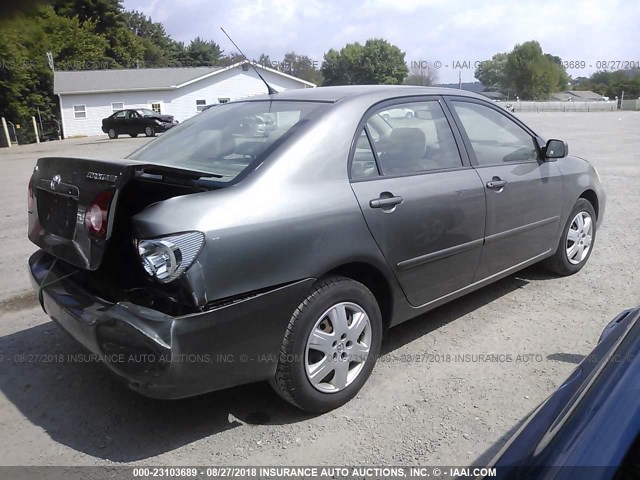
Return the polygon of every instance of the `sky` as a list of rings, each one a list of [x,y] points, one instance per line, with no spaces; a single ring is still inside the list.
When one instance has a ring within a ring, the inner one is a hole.
[[[571,77],[588,76],[606,64],[613,70],[630,66],[611,62],[634,62],[640,65],[640,0],[583,0],[579,1],[519,0],[468,1],[464,0],[348,0],[332,1],[310,0],[123,0],[125,9],[141,11],[164,25],[167,32],[173,38],[187,43],[196,36],[215,41],[228,53],[236,51],[220,30],[224,28],[250,59],[257,59],[261,53],[267,53],[272,60],[282,60],[284,53],[291,51],[308,56],[320,66],[325,52],[331,48],[340,49],[348,43],[363,42],[370,38],[383,38],[402,49],[408,64],[426,62],[437,68],[440,83],[457,82],[460,74],[463,82],[474,81],[475,63],[491,58],[495,53],[511,51],[516,44],[537,39],[545,53],[550,53],[583,68],[566,68]]]

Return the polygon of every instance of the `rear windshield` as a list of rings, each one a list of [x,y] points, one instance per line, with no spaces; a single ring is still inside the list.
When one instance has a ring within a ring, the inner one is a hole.
[[[225,182],[231,181],[244,171],[253,168],[260,163],[276,148],[305,124],[318,116],[320,112],[327,108],[327,104],[307,102],[269,101],[251,101],[216,105],[175,127],[129,156],[132,159],[162,165],[166,165],[219,175],[215,180]]]

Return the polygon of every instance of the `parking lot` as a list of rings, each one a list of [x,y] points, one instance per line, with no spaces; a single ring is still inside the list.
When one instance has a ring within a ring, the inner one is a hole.
[[[383,343],[383,356],[359,395],[342,408],[321,416],[305,415],[280,399],[267,384],[249,385],[181,401],[164,402],[147,399],[127,390],[98,364],[67,361],[83,351],[50,321],[40,309],[27,281],[26,260],[36,248],[26,239],[26,203],[28,178],[39,156],[122,157],[150,140],[146,138],[81,138],[0,150],[3,185],[0,191],[0,240],[4,243],[0,260],[0,442],[0,465],[106,465],[115,463],[156,465],[357,465],[361,464],[438,465],[485,464],[527,417],[570,373],[595,344],[603,327],[621,310],[640,303],[640,262],[636,253],[640,227],[640,112],[571,113],[519,113],[517,115],[544,137],[567,140],[572,154],[590,159],[600,173],[608,198],[603,228],[597,233],[593,255],[584,269],[573,277],[554,278],[536,265],[391,330]]]

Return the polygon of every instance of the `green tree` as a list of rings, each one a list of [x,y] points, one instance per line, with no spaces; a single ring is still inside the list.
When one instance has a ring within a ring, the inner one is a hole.
[[[109,42],[102,36],[95,34],[91,22],[81,23],[77,17],[70,19],[56,15],[52,7],[43,7],[27,15],[19,16],[9,22],[3,23],[3,34],[0,38],[0,58],[3,68],[0,69],[0,112],[15,122],[24,122],[39,110],[44,117],[54,116],[57,111],[55,98],[53,94],[53,74],[46,60],[46,52],[51,52],[57,68],[78,69],[103,59]]]
[[[530,41],[514,47],[513,51],[509,53],[505,67],[505,75],[508,83],[522,99],[533,100],[547,100],[551,93],[559,91],[562,80],[562,75],[565,74],[563,67],[543,54],[542,50],[538,42]]]
[[[269,55],[264,53],[262,53],[259,57],[257,61],[259,64],[267,67],[272,68],[274,67],[273,63]]]
[[[544,54],[538,42],[531,41],[515,46],[510,53],[499,53],[493,56],[491,60],[481,62],[475,71],[475,78],[492,90],[498,90],[515,93],[523,99],[540,100],[547,100],[552,93],[566,89],[570,79],[563,66],[561,58],[550,54]]]
[[[432,86],[438,82],[438,74],[437,70],[430,65],[426,64],[422,66],[418,65],[410,69],[409,74],[405,80],[404,79],[404,84],[408,85],[427,86]]]
[[[106,54],[113,62],[108,63],[109,68],[119,67],[134,68],[144,61],[145,48],[143,43],[130,28],[120,0],[52,0],[52,5],[56,13],[60,16],[70,18],[77,18],[81,24],[91,24],[96,34],[102,35],[108,40],[109,44]]]
[[[153,22],[151,18],[138,11],[132,11],[130,12],[124,12],[123,16],[128,29],[139,39],[143,49],[142,54],[142,66],[152,68],[172,66],[177,66],[181,58],[185,57],[185,45],[181,42],[177,42],[170,37],[166,32],[164,27],[161,23]]]
[[[332,49],[325,53],[321,70],[325,85],[366,84],[401,84],[409,72],[405,62],[405,53],[395,46],[383,39],[369,39],[363,46],[358,43],[348,44],[338,52]]]
[[[606,71],[599,71],[595,73],[575,87],[576,90],[590,90],[604,96],[614,99],[617,95],[621,99],[623,91],[625,98],[636,98],[640,97],[640,69],[634,70],[620,70],[612,72]]]
[[[566,90],[572,78],[569,76],[564,68],[563,63],[561,58],[547,53],[545,57],[559,67],[559,76],[558,89],[559,91]]]
[[[81,23],[89,21],[94,23],[96,33],[103,34],[113,29],[124,25],[123,8],[121,4],[121,0],[54,0],[50,2],[57,14],[69,18],[78,17]]]
[[[220,65],[225,66],[229,66],[240,62],[245,61],[245,57],[243,55],[238,52],[232,52],[227,55],[221,58],[220,63]]]
[[[186,48],[182,60],[184,62],[190,66],[211,66],[220,65],[222,62],[222,55],[223,51],[218,44],[212,41],[206,41],[199,37],[195,37]]]
[[[508,54],[506,53],[497,53],[489,60],[480,62],[475,71],[475,78],[490,89],[495,90],[500,90],[508,88],[508,82],[505,75],[505,67],[507,62]]]
[[[136,68],[140,67],[140,63],[144,61],[145,46],[142,40],[125,27],[116,27],[110,33],[109,57],[113,59],[116,65],[126,68]]]
[[[319,85],[322,81],[322,76],[320,72],[316,67],[314,61],[306,55],[299,55],[292,51],[285,54],[283,60],[279,66],[281,71],[288,74]]]

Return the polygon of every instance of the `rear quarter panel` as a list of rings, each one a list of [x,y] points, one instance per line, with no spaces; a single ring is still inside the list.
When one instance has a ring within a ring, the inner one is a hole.
[[[198,230],[205,233],[205,247],[196,262],[187,273],[201,303],[307,278],[317,278],[336,267],[354,261],[365,262],[377,268],[391,281],[395,280],[367,227],[349,182],[347,172],[348,152],[361,114],[342,108],[333,108],[322,120],[311,126],[286,148],[276,153],[237,185],[214,191],[173,198],[150,207],[134,217],[134,227],[138,238],[150,238],[181,231]]]

